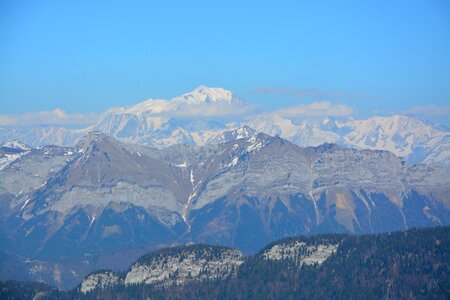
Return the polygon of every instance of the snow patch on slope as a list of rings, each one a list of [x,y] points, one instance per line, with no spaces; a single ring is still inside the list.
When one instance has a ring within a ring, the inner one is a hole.
[[[5,154],[1,157],[0,158],[0,170],[2,170],[15,161],[24,155],[30,152],[31,151],[25,151],[25,152],[6,154]]]

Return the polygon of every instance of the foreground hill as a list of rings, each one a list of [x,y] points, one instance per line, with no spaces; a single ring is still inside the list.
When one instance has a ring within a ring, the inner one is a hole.
[[[87,276],[78,287],[70,291],[63,292],[42,284],[9,281],[1,284],[0,293],[1,299],[18,299],[31,298],[36,295],[44,299],[249,299],[431,299],[447,299],[450,295],[450,286],[448,278],[450,270],[450,226],[424,229],[414,229],[403,232],[356,236],[330,234],[307,237],[287,238],[268,245],[256,255],[246,258],[237,250],[216,246],[198,245],[170,248],[145,255],[132,265],[127,272],[98,271]]]

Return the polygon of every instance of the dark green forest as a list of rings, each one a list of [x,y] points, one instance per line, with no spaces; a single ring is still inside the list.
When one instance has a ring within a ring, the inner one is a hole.
[[[310,237],[290,238],[305,240],[312,243],[316,240],[325,240],[337,241],[340,245],[336,253],[329,258],[321,265],[298,265],[292,260],[282,260],[278,261],[264,260],[259,254],[249,257],[239,269],[236,276],[225,280],[194,283],[188,285],[163,288],[149,285],[117,286],[102,290],[95,290],[84,295],[75,289],[71,291],[59,291],[49,286],[38,283],[12,282],[2,282],[0,286],[0,299],[32,299],[37,294],[43,299],[450,299],[450,227],[436,227],[423,229],[413,229],[403,232],[388,233],[372,235],[321,235]]]

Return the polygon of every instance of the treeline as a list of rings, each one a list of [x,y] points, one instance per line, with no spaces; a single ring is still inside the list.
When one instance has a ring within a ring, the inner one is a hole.
[[[20,295],[31,295],[30,291],[40,292],[44,299],[450,299],[450,227],[435,227],[437,228],[417,229],[387,234],[352,236],[337,235],[336,240],[341,241],[338,251],[319,266],[298,265],[292,260],[273,261],[264,260],[259,254],[249,258],[239,269],[236,277],[225,280],[196,283],[182,286],[163,288],[146,285],[118,286],[103,290],[95,290],[87,294],[82,294],[75,290],[68,292],[57,291],[47,286],[43,287],[32,283],[26,289],[18,283],[2,283],[0,299],[28,299]],[[323,239],[322,235],[316,238]]]

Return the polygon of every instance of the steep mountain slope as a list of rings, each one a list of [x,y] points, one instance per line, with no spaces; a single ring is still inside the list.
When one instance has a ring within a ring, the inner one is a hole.
[[[34,192],[31,198],[24,203],[17,214],[11,217],[9,223],[19,222],[20,226],[15,228],[13,240],[17,241],[18,252],[26,251],[31,245],[41,259],[57,255],[61,258],[74,255],[116,249],[117,244],[121,249],[131,241],[135,245],[152,242],[161,243],[175,238],[177,229],[183,231],[184,224],[178,212],[182,204],[180,200],[187,197],[189,183],[179,174],[185,171],[181,168],[172,167],[157,157],[157,152],[145,147],[128,147],[111,138],[95,132],[79,144],[75,157]]]
[[[249,250],[255,249],[278,237],[309,232],[374,232],[435,224],[447,224],[449,201],[448,196],[450,177],[449,169],[423,165],[410,167],[390,152],[348,149],[333,145],[325,145],[315,148],[301,148],[280,138],[259,134],[249,139],[242,139],[222,145],[223,149],[219,157],[215,156],[205,163],[199,171],[194,170],[197,186],[190,213],[190,235],[209,243],[224,243]],[[219,170],[220,174],[215,173],[205,175],[210,169]]]
[[[13,148],[9,147],[0,147],[0,158],[2,165],[0,175],[0,189],[2,213],[5,213],[22,209],[35,191],[45,185],[46,181],[69,162],[75,154],[74,149],[62,147],[54,146],[43,147],[39,149],[32,149],[22,146]]]

